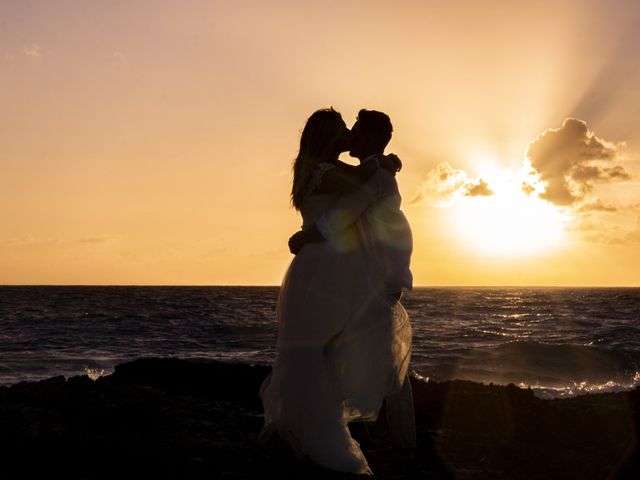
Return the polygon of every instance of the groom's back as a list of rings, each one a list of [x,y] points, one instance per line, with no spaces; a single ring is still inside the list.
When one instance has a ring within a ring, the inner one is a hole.
[[[380,194],[379,198],[368,207],[366,217],[362,223],[363,237],[368,248],[375,250],[377,259],[379,258],[385,280],[387,292],[397,292],[412,288],[412,275],[410,269],[410,262],[413,246],[412,232],[408,221],[401,209],[401,197],[395,177],[385,169],[379,169],[375,174]]]

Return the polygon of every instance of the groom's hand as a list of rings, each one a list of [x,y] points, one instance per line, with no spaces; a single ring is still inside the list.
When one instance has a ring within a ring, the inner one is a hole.
[[[400,171],[402,167],[402,163],[400,159],[396,154],[390,153],[391,154],[383,155],[379,156],[379,162],[381,167],[387,170],[394,175],[399,171]]]
[[[299,253],[303,246],[309,243],[321,242],[325,240],[321,233],[315,227],[307,231],[301,230],[292,235],[289,239],[288,244],[290,252],[296,255]]]
[[[294,234],[289,238],[288,243],[289,249],[292,254],[297,255],[301,249],[304,244],[304,238],[305,232],[301,230]]]

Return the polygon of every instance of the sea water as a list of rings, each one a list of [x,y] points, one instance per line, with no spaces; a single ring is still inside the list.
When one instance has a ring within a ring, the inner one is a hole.
[[[571,396],[584,393],[630,389],[640,384],[640,288],[531,288],[515,287],[453,288],[416,288],[401,300],[409,314],[413,330],[412,372],[432,380],[465,379],[486,383],[513,384],[533,388],[537,395],[545,397]],[[70,376],[86,374],[94,379],[112,372],[115,365],[144,356],[217,359],[224,361],[269,364],[273,361],[277,334],[276,306],[278,287],[158,286],[1,286],[0,291],[0,385],[36,380],[58,375]]]

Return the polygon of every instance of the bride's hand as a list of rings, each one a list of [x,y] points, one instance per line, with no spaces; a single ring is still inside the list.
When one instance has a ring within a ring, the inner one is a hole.
[[[402,167],[402,163],[399,157],[392,153],[391,154],[383,155],[379,157],[379,162],[381,167],[386,169],[394,175],[399,171],[400,171]]]

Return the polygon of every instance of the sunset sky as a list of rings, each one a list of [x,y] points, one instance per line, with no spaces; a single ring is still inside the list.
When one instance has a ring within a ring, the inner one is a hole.
[[[289,204],[291,166],[305,120],[316,109],[334,106],[351,126],[360,107],[385,111],[392,119],[395,133],[387,151],[398,154],[405,164],[397,178],[414,237],[412,265],[416,285],[640,285],[640,1],[323,1],[53,1],[3,0],[0,11],[0,284],[278,285],[291,258],[286,239],[301,226],[299,215]]]

